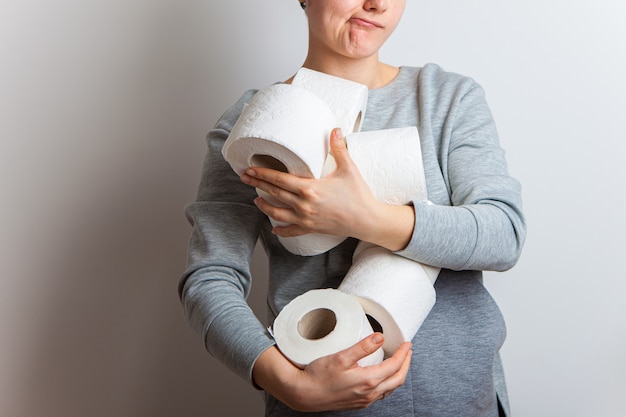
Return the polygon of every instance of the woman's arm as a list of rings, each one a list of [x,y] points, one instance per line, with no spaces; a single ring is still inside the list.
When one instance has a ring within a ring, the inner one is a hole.
[[[360,409],[368,406],[392,392],[404,383],[410,365],[411,355],[411,344],[407,342],[402,345],[393,356],[379,365],[364,367],[357,366],[357,361],[372,353],[383,345],[383,336],[379,333],[375,333],[350,348],[332,355],[318,359],[302,369],[297,368],[282,355],[276,347],[272,347],[265,351],[254,364],[253,377],[256,384],[293,409],[304,412],[334,410]]]
[[[455,84],[448,104],[439,106],[444,113],[443,127],[431,134],[438,137],[439,166],[448,190],[449,205],[431,205],[419,200],[408,206],[390,206],[377,201],[369,190],[350,157],[342,139],[335,131],[331,137],[331,149],[337,161],[337,169],[327,177],[318,180],[300,178],[270,169],[253,167],[242,178],[243,182],[262,189],[286,204],[287,208],[273,206],[259,197],[255,202],[266,215],[291,225],[273,228],[274,233],[286,237],[315,232],[352,237],[382,246],[421,263],[449,269],[506,270],[517,262],[525,239],[526,227],[521,208],[521,189],[519,183],[508,174],[504,153],[499,145],[497,132],[481,88],[467,77],[459,85]]]
[[[382,203],[375,198],[352,160],[346,147],[346,143],[339,129],[334,129],[331,134],[330,147],[337,166],[336,171],[321,179],[300,178],[283,172],[253,166],[241,177],[244,183],[261,189],[284,203],[288,207],[276,207],[260,197],[254,200],[262,212],[274,219],[290,225],[274,227],[273,232],[282,237],[292,237],[314,232],[342,236],[354,237],[395,251],[404,248],[410,240],[415,220],[415,216],[412,206],[395,206]]]
[[[251,286],[250,260],[261,228],[267,221],[266,217],[251,203],[256,193],[242,184],[237,176],[222,158],[221,147],[227,134],[228,120],[236,116],[228,117],[228,113],[209,134],[207,140],[208,148],[196,201],[187,206],[185,212],[192,227],[191,237],[188,246],[187,267],[179,283],[179,293],[185,315],[190,324],[204,342],[207,350],[242,378],[251,381],[251,369],[256,358],[274,342],[264,325],[260,323],[246,302]]]
[[[366,406],[403,383],[410,362],[410,343],[381,365],[365,368],[357,367],[356,362],[381,346],[382,342],[369,337],[346,351],[317,360],[302,370],[295,367],[274,346],[274,340],[246,303],[251,284],[250,260],[260,229],[269,223],[266,216],[252,203],[256,195],[254,188],[244,185],[221,156],[221,147],[238,113],[234,111],[231,117],[229,111],[208,136],[208,149],[196,202],[186,207],[186,214],[192,226],[192,234],[188,249],[187,268],[179,283],[179,293],[186,317],[204,341],[208,351],[234,372],[251,383],[255,383],[291,406],[303,409],[357,408]]]
[[[432,102],[426,99],[423,108],[428,109],[430,131],[425,132],[425,136],[432,137],[436,144],[439,172],[447,188],[447,194],[433,205],[414,202],[416,224],[410,242],[399,254],[423,263],[454,270],[505,270],[513,267],[519,258],[526,235],[526,224],[522,210],[521,187],[518,181],[509,175],[504,151],[500,146],[497,130],[482,88],[471,79],[463,77],[459,82],[446,82],[447,89],[442,86],[440,97]],[[445,79],[438,71],[423,75],[423,83],[431,85],[438,83],[435,79]],[[436,105],[444,100],[448,105]]]

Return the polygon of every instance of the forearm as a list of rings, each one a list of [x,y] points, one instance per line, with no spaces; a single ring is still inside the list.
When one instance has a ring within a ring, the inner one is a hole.
[[[522,211],[521,187],[518,181],[509,175],[504,151],[499,144],[498,133],[481,88],[473,81],[467,79],[454,95],[455,99],[443,116],[431,115],[432,121],[437,121],[448,128],[425,130],[422,138],[425,142],[425,170],[428,186],[428,198],[433,204],[414,200],[415,224],[409,244],[398,254],[425,264],[453,270],[490,270],[501,271],[511,268],[519,258],[526,234],[525,220]],[[432,140],[436,153],[428,152]]]
[[[236,374],[250,382],[252,366],[257,358],[264,350],[273,345],[274,341],[263,324],[261,324],[247,304],[240,291],[230,283],[222,280],[220,273],[199,271],[187,278],[181,292],[183,310],[187,319],[197,334],[201,337],[208,352]]]
[[[398,251],[404,249],[409,243],[413,234],[413,230],[415,226],[415,213],[412,205],[397,205],[397,206],[380,203],[373,208],[370,215],[363,219],[362,226],[355,228],[359,231],[355,237],[363,241],[375,244],[393,251]]]
[[[193,226],[188,252],[187,268],[180,281],[179,292],[186,317],[195,330],[204,340],[207,350],[240,376],[250,381],[252,365],[260,353],[274,342],[263,325],[258,320],[247,304],[246,299],[250,291],[252,278],[249,263],[255,246],[259,228],[264,219],[254,206],[219,202],[198,202],[188,206],[186,213]]]
[[[517,261],[520,255],[526,232],[525,222],[520,212],[513,207],[500,203],[471,204],[457,207],[451,206],[430,205],[422,203],[415,203],[416,223],[409,245],[397,253],[408,258],[430,265],[455,270],[490,270],[501,271],[511,268]]]
[[[253,367],[252,374],[252,378],[255,385],[266,391],[271,395],[283,402],[287,403],[290,395],[284,391],[288,388],[294,386],[293,381],[299,369],[285,358],[275,345],[264,351],[257,359]]]

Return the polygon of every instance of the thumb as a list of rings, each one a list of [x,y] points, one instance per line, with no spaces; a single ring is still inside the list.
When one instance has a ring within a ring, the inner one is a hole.
[[[340,166],[345,163],[345,161],[350,159],[347,147],[347,144],[345,139],[340,128],[336,128],[332,130],[330,137],[330,150],[336,162],[337,166]]]
[[[347,352],[349,355],[352,363],[356,363],[360,360],[372,354],[382,347],[384,340],[384,336],[380,333],[377,332],[363,339],[359,342],[347,350]]]

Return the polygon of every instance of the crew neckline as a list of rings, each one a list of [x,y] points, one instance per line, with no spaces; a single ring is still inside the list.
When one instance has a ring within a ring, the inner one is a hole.
[[[383,95],[389,91],[392,91],[398,84],[402,84],[407,75],[411,71],[408,71],[408,67],[404,66],[398,66],[399,70],[395,77],[388,83],[380,87],[368,90],[370,97],[373,95],[377,96],[378,95]]]
[[[387,83],[379,87],[375,88],[367,89],[370,93],[384,90],[392,87],[397,83],[399,79],[401,79],[405,71],[405,67],[404,66],[400,66],[399,65],[397,74]]]

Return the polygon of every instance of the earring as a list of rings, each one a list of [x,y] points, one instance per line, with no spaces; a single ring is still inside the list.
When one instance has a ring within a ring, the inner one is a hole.
[[[301,1],[300,4],[302,9],[305,10],[306,10],[306,3],[305,1]]]

